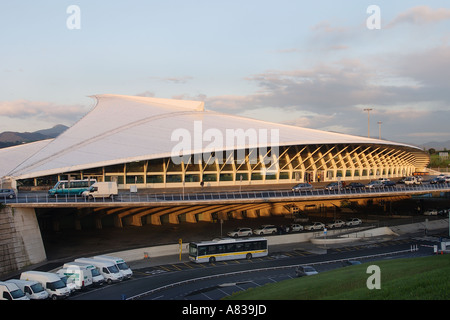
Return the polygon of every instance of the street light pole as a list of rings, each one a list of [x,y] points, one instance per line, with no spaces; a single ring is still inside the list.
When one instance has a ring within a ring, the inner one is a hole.
[[[377,122],[379,126],[379,138],[381,141],[381,126],[382,122],[380,121]]]
[[[371,108],[367,108],[363,110],[368,112],[368,138],[370,138],[370,111],[374,110]]]

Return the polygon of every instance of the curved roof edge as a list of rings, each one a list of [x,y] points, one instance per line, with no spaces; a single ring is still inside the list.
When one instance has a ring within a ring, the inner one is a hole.
[[[122,95],[114,94],[99,94],[90,96],[89,97],[97,100],[97,106],[100,99],[103,98],[122,99],[140,103],[158,105],[162,107],[166,106],[167,107],[185,108],[194,111],[204,111],[204,101],[186,100],[180,100],[174,99],[160,98],[137,96]]]

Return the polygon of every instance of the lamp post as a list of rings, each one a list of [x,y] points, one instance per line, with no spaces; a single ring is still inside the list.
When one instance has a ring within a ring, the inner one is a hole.
[[[374,110],[371,108],[367,108],[363,110],[368,112],[368,138],[370,138],[370,111]]]
[[[380,121],[377,122],[379,126],[379,138],[381,141],[381,126],[382,122]]]

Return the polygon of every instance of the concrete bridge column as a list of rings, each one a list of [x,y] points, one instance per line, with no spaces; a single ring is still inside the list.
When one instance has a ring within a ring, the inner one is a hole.
[[[114,226],[120,228],[124,227],[123,226],[121,217],[117,214],[115,215],[114,216]]]
[[[202,212],[198,214],[198,220],[201,221],[212,222],[213,220],[211,212]]]
[[[246,213],[247,218],[258,218],[258,210],[247,210],[247,215]]]
[[[100,217],[96,217],[95,220],[95,225],[96,229],[101,230],[102,228],[102,222]]]
[[[46,260],[46,254],[34,208],[12,208],[7,206],[0,210],[0,275],[16,271],[28,265],[42,262]]]

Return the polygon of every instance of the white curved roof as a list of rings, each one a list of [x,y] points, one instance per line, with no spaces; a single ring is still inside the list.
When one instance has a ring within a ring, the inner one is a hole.
[[[48,175],[147,159],[170,157],[173,149],[180,141],[171,141],[171,136],[177,129],[188,130],[194,140],[195,135],[211,132],[221,132],[225,138],[228,130],[251,129],[260,132],[267,130],[269,139],[267,144],[270,145],[270,133],[272,129],[277,130],[279,145],[334,144],[338,143],[351,144],[373,144],[405,147],[414,151],[420,151],[418,148],[404,144],[375,139],[285,125],[204,110],[204,102],[104,94],[93,96],[97,101],[96,106],[79,121],[55,139],[42,144],[40,150],[33,150],[24,161],[16,161],[17,167],[11,169],[7,175],[20,179]],[[186,154],[202,153],[211,142],[205,141],[201,145],[192,142],[190,150],[185,150]],[[239,149],[258,146],[249,144],[248,141],[234,144],[234,149]],[[258,147],[265,143],[260,141]]]

